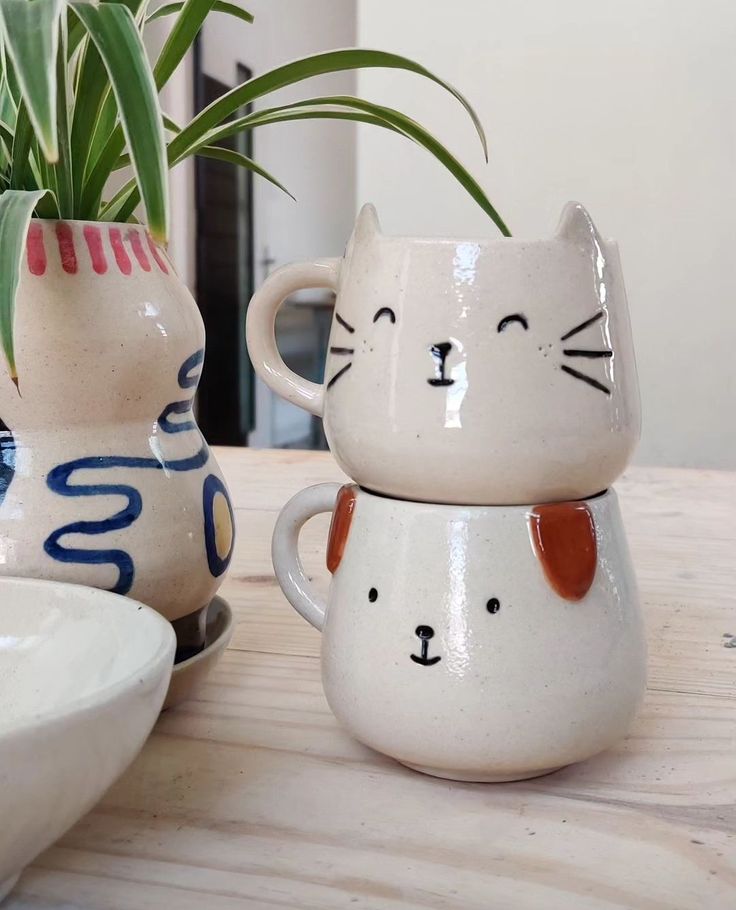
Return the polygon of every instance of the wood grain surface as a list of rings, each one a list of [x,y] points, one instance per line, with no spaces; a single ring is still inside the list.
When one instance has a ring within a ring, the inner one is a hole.
[[[233,494],[239,535],[232,567],[222,592],[234,608],[237,623],[230,649],[196,698],[162,717],[138,760],[89,815],[25,872],[6,909],[165,910],[260,908],[403,910],[410,908],[483,910],[735,910],[736,899],[736,647],[726,647],[736,632],[736,473],[633,468],[618,485],[648,629],[650,665],[648,696],[630,738],[599,757],[536,781],[498,785],[455,784],[418,775],[356,743],[336,724],[323,697],[319,667],[319,635],[290,609],[274,580],[270,560],[270,535],[276,515],[288,497],[308,484],[345,479],[328,454],[224,449],[217,452]],[[303,560],[318,584],[327,586],[324,552],[328,518],[322,516],[309,522],[302,536]]]

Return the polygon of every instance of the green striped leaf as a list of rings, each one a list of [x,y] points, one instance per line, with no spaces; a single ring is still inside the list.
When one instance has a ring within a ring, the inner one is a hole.
[[[164,45],[154,68],[154,77],[157,89],[161,89],[166,83],[192,45],[206,18],[214,5],[215,0],[186,0]]]
[[[0,42],[0,65],[2,68],[2,73],[0,79],[0,118],[12,128],[14,126],[17,110],[17,106],[10,86],[8,77],[9,71],[7,55],[1,41]]]
[[[26,182],[26,178],[29,168],[29,156],[33,138],[33,129],[30,117],[25,103],[21,102],[16,119],[13,141],[12,152],[11,187],[15,189],[24,189]]]
[[[478,116],[466,98],[456,89],[419,64],[405,57],[381,51],[358,49],[344,49],[317,54],[291,62],[247,81],[226,93],[203,110],[181,132],[172,142],[173,154],[175,158],[199,140],[210,130],[218,126],[241,108],[258,98],[277,90],[315,76],[344,71],[379,67],[403,70],[420,75],[438,84],[456,98],[469,114],[481,140],[482,146],[487,159],[487,146],[484,132]]]
[[[278,180],[270,173],[251,158],[235,150],[218,146],[206,145],[197,150],[197,156],[227,162],[246,169],[265,179],[296,201],[296,197]]]
[[[292,108],[331,106],[344,107],[377,117],[380,122],[375,125],[387,126],[404,135],[433,155],[458,182],[490,218],[504,236],[511,237],[510,230],[478,182],[458,159],[421,124],[397,110],[350,96],[329,96],[295,103]]]
[[[81,210],[87,213],[96,212],[106,184],[110,175],[116,168],[117,163],[125,146],[125,138],[121,128],[117,127],[106,135],[97,129],[93,141],[96,151],[94,163],[84,181],[80,206]],[[94,159],[91,153],[90,162]]]
[[[103,61],[94,43],[87,42],[81,57],[76,85],[74,110],[71,128],[72,148],[72,169],[75,198],[80,200],[87,163],[92,150],[96,124],[104,104],[110,93],[110,84]]]
[[[96,7],[77,0],[71,6],[84,24],[104,63],[112,86],[126,143],[128,147],[140,192],[146,211],[151,234],[158,242],[165,242],[168,231],[168,195],[167,168],[163,124],[155,84],[138,29],[129,8],[119,4],[106,4]]]
[[[29,192],[13,190],[7,190],[0,195],[0,340],[6,359],[11,378],[18,384],[15,356],[13,332],[16,295],[29,224],[34,209],[44,194],[43,189]]]
[[[69,113],[67,107],[66,63],[64,54],[57,54],[57,116],[58,160],[50,165],[53,182],[61,212],[61,216],[65,218],[73,218],[75,214],[74,201],[73,168],[71,138],[69,124]]]
[[[131,179],[125,183],[107,203],[103,204],[96,220],[114,222],[128,220],[121,214],[124,208],[127,210],[129,200],[133,199],[132,205],[129,208],[131,212],[135,209],[140,199],[137,186],[135,179]]]
[[[254,16],[243,8],[225,0],[216,0],[211,9],[215,12],[219,12],[224,13],[239,19],[247,23],[252,23],[254,20]],[[181,11],[185,4],[182,0],[178,2],[165,3],[146,18],[146,24]]]
[[[11,59],[21,93],[37,136],[47,159],[52,162],[57,160],[58,152],[56,114],[57,107],[56,86],[56,62],[58,49],[60,17],[64,6],[63,0],[0,0],[0,24],[7,53]]]
[[[228,122],[206,134],[200,142],[207,145],[222,141],[244,130],[275,123],[306,119],[328,119],[355,120],[391,129],[410,139],[433,155],[460,184],[492,220],[504,236],[511,236],[506,224],[476,180],[459,160],[423,126],[399,111],[351,96],[324,96],[310,99],[256,112]],[[196,144],[176,158],[170,158],[170,167],[192,154],[199,154],[199,144]],[[340,107],[367,116],[348,116],[345,111],[340,112]],[[173,141],[169,147],[170,155]]]
[[[226,148],[205,145],[197,149],[195,154],[199,157],[221,160],[246,169],[262,177],[296,201],[294,195],[279,181],[269,172],[252,159],[237,151]],[[107,204],[101,212],[101,220],[110,221],[124,221],[128,219],[135,209],[139,201],[135,180],[131,180],[126,183]]]
[[[0,119],[0,134],[7,145],[8,149],[12,148],[14,132],[8,123]]]

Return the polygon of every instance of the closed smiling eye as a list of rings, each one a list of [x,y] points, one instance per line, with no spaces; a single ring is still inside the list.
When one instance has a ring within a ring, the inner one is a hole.
[[[528,320],[524,315],[520,313],[508,315],[498,322],[497,331],[499,333],[503,332],[512,324],[517,323],[523,326],[524,330],[528,330]]]
[[[373,323],[375,323],[381,318],[385,316],[389,318],[392,324],[396,324],[396,316],[394,311],[389,307],[381,307],[375,314],[373,318]]]

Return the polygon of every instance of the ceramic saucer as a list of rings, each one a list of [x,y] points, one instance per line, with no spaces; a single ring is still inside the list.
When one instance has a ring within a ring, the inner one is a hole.
[[[207,609],[205,645],[203,650],[187,659],[175,664],[163,710],[175,707],[192,696],[203,683],[222,655],[232,636],[233,628],[233,615],[229,605],[221,596],[215,596]]]

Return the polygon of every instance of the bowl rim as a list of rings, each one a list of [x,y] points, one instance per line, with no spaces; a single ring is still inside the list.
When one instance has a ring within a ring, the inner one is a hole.
[[[45,729],[65,723],[71,718],[103,705],[112,703],[121,696],[134,688],[137,683],[158,671],[160,666],[170,664],[172,669],[177,638],[170,623],[159,613],[141,602],[134,599],[90,586],[50,580],[3,575],[0,579],[0,592],[7,583],[16,588],[46,589],[60,589],[72,592],[79,590],[90,592],[109,602],[113,600],[126,602],[126,607],[138,611],[143,610],[161,630],[159,645],[147,659],[123,678],[81,696],[72,699],[53,710],[43,710],[4,729],[0,728],[0,744],[6,743],[19,736],[34,730]]]

